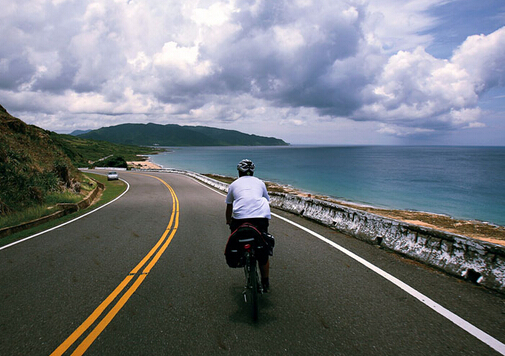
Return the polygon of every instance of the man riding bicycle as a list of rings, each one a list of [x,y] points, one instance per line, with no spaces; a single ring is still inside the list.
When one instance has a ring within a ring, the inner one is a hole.
[[[243,159],[237,166],[239,178],[230,184],[226,200],[227,205],[226,212],[226,222],[230,227],[232,233],[241,225],[247,221],[257,227],[262,232],[268,232],[269,221],[271,216],[269,203],[270,199],[265,184],[260,179],[253,177],[255,166],[251,160]],[[268,254],[262,258],[258,260],[260,268],[262,283],[264,291],[268,291],[269,287],[269,265]]]

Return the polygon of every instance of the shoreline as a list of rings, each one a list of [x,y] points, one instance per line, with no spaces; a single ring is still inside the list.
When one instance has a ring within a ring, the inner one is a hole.
[[[385,217],[416,225],[465,236],[475,239],[505,246],[505,227],[485,222],[474,220],[466,220],[456,219],[449,216],[435,213],[405,210],[386,209],[344,201],[322,195],[315,195],[301,191],[293,187],[271,182],[265,181],[268,192],[274,192],[285,193],[297,196],[311,198],[334,203],[355,209],[364,211]],[[213,174],[203,174],[203,175],[228,184],[237,178]]]
[[[248,147],[181,147],[174,150],[174,156],[164,153],[150,156],[153,161],[166,167],[196,172],[223,175],[234,177],[236,173],[233,162],[238,161],[243,158],[251,158],[261,166],[256,175],[263,179],[316,195],[325,195],[344,203],[382,209],[399,209],[448,215],[457,219],[474,220],[505,227],[505,190],[500,189],[502,181],[499,171],[493,168],[494,159],[481,166],[476,164],[467,165],[465,156],[469,153],[480,161],[488,153],[493,153],[497,159],[505,158],[505,151],[490,151],[480,148],[476,151],[469,151],[472,147],[444,147],[440,148],[396,147],[373,148],[367,147],[329,147],[323,145],[316,148],[312,147],[296,146],[281,149],[269,147],[252,148]],[[392,163],[396,169],[388,169]],[[440,158],[433,161],[433,155]]]

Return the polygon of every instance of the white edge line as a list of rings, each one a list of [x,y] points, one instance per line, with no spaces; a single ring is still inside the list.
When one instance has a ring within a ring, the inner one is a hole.
[[[276,214],[272,213],[273,216],[291,224],[296,227],[316,237],[322,241],[327,243],[338,250],[357,261],[397,286],[424,304],[449,320],[458,326],[486,344],[503,355],[505,355],[505,344],[494,338],[447,309],[390,274],[332,241],[320,235],[305,227]]]
[[[120,195],[113,200],[91,211],[71,220],[49,229],[30,236],[14,242],[10,244],[0,247],[0,250],[2,250],[15,245],[31,239],[46,233],[57,229],[61,227],[74,222],[101,209],[105,207],[119,199],[125,194],[127,193],[130,187],[129,183],[123,179],[120,178],[120,180],[126,183],[127,187],[125,191]]]
[[[271,215],[288,223],[314,236],[322,241],[327,243],[381,276],[406,292],[436,312],[478,339],[492,348],[501,354],[505,356],[505,344],[496,339],[473,325],[434,301],[429,298],[395,277],[357,255],[334,242],[315,232],[286,218],[271,212]],[[226,196],[226,194],[216,190],[209,186],[195,179],[196,182],[221,195]]]

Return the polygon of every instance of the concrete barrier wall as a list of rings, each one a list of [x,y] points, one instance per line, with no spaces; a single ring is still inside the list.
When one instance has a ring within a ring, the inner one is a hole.
[[[332,203],[314,199],[285,194],[271,193],[271,206],[300,215],[372,244],[376,244],[388,249],[435,267],[448,273],[505,293],[505,247],[459,235],[444,232],[387,218],[359,210]]]
[[[118,171],[126,171],[127,169],[128,168],[112,167],[93,167],[93,169],[100,170]],[[83,170],[87,170],[84,168],[79,168],[79,169]]]
[[[21,224],[15,226],[7,227],[0,229],[0,239],[21,231],[40,225],[44,223],[64,216],[66,212],[62,210],[35,220]]]
[[[271,206],[289,212],[302,216],[369,243],[377,245],[437,268],[457,277],[463,278],[495,290],[505,294],[505,247],[459,235],[444,232],[383,217],[356,209],[316,199],[280,193],[271,193]],[[176,170],[171,172],[185,174],[225,192],[229,185],[196,173]]]

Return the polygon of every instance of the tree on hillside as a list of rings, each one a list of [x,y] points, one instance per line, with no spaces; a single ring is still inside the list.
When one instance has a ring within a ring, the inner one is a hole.
[[[97,167],[108,167],[123,168],[127,168],[127,163],[123,157],[117,156],[112,156],[102,161],[98,161],[93,164]]]

